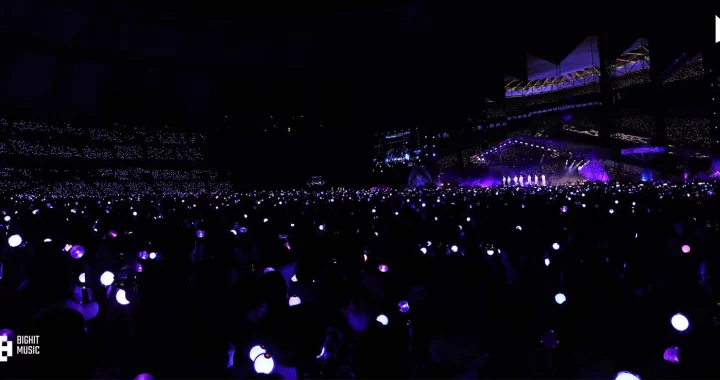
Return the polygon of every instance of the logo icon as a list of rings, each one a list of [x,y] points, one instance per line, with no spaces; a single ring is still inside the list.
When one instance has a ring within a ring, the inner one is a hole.
[[[7,362],[8,358],[13,356],[13,342],[10,340],[8,340],[8,336],[0,335],[0,362]]]

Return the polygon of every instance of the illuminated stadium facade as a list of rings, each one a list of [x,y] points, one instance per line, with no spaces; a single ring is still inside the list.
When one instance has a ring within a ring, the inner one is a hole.
[[[598,85],[600,78],[599,54],[597,37],[590,36],[574,49],[561,63],[556,65],[537,57],[528,56],[528,80],[509,79],[505,85],[505,96],[508,98],[530,96],[549,92],[566,90],[578,87]],[[610,71],[614,77],[620,77],[633,73],[646,71],[650,70],[650,56],[647,41],[643,39],[639,39],[617,58]],[[599,92],[599,87],[590,89]]]
[[[610,138],[633,144],[645,145],[657,143],[687,149],[708,150],[713,145],[711,137],[710,106],[699,94],[708,94],[705,79],[706,68],[702,52],[697,51],[685,53],[665,68],[651,67],[651,52],[645,39],[638,39],[620,54],[607,69],[611,85],[609,98],[604,98],[601,83],[600,53],[597,38],[592,36],[587,38],[557,65],[536,57],[528,56],[527,65],[528,80],[508,79],[505,85],[505,113],[508,121],[513,121],[509,133],[516,136],[527,135],[539,136],[547,132],[537,129],[549,129],[561,125],[564,132],[593,137],[601,137],[603,124]],[[611,102],[610,108],[600,106]]]
[[[527,150],[540,152],[527,139],[540,139],[571,147],[565,150],[590,160],[574,178],[578,180],[602,178],[606,180],[624,178],[640,179],[683,178],[685,172],[696,173],[700,179],[709,169],[710,158],[718,154],[720,139],[717,122],[720,79],[713,69],[720,70],[714,62],[720,46],[685,45],[683,55],[662,48],[662,41],[652,41],[665,55],[653,54],[647,40],[641,38],[619,50],[602,50],[597,37],[591,36],[586,38],[561,61],[552,63],[534,56],[527,56],[527,75],[522,79],[507,77],[494,95],[489,95],[480,110],[469,111],[466,127],[447,131],[462,137],[453,139],[451,149],[437,149],[436,167],[443,176],[443,182],[473,184],[477,181],[456,179],[481,175],[481,184],[496,183],[500,177],[489,173],[514,172],[512,161],[522,160],[523,172],[545,172],[546,176],[567,179],[565,159],[552,159],[547,155],[534,156]],[[523,139],[523,143],[502,151],[501,155],[485,156],[485,162],[481,162],[482,155],[514,139]],[[654,152],[650,154],[636,154],[644,150]],[[573,167],[571,158],[566,167]],[[577,152],[581,144],[583,153]]]
[[[380,134],[376,135],[377,140],[376,145],[376,156],[374,160],[377,167],[403,165],[407,165],[419,158],[421,152],[418,146],[418,131],[417,127],[413,129],[407,129]]]
[[[484,125],[477,126],[477,131],[496,134],[497,129],[505,131],[505,137],[474,151],[468,149],[468,160],[463,156],[463,163],[489,170],[495,174],[485,178],[482,183],[498,182],[500,173],[508,174],[518,171],[528,174],[535,171],[564,178],[565,168],[573,168],[573,158],[566,161],[544,150],[549,146],[563,146],[567,156],[583,157],[585,162],[575,179],[607,180],[620,177],[659,178],[649,168],[661,170],[669,176],[683,176],[682,172],[675,174],[675,168],[682,167],[685,172],[691,171],[703,176],[715,142],[713,115],[717,115],[715,96],[711,94],[720,81],[717,75],[710,75],[712,66],[703,55],[712,50],[695,47],[671,62],[656,59],[651,66],[651,51],[646,39],[638,39],[619,54],[599,50],[598,37],[589,36],[559,63],[552,63],[534,56],[527,56],[527,76],[525,80],[506,78],[503,99],[486,102],[487,116]],[[606,175],[590,174],[589,169],[601,167]],[[654,154],[625,154],[629,152],[640,152],[644,149]],[[605,66],[600,65],[602,52],[605,62],[613,62]],[[695,160],[695,169],[689,162]]]

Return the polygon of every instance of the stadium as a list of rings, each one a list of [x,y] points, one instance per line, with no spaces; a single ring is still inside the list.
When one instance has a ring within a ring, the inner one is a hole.
[[[694,38],[702,20],[691,7],[643,7],[641,16],[621,7],[597,7],[581,17],[556,6],[538,8],[477,2],[391,1],[293,2],[292,7],[269,1],[224,4],[111,0],[9,0],[1,3],[4,60],[0,63],[0,373],[10,379],[410,379],[720,379],[720,281],[720,212],[720,136],[717,132],[718,44]],[[668,18],[647,17],[648,10],[668,10]]]
[[[704,59],[701,49],[685,52],[668,63],[654,59],[648,39],[639,38],[603,64],[601,58],[611,53],[601,51],[599,37],[589,35],[560,62],[552,62],[527,54],[526,79],[506,77],[503,98],[487,101],[486,118],[472,130],[493,141],[485,144],[475,142],[458,153],[451,151],[439,158],[440,183],[471,185],[491,185],[508,184],[511,178],[546,177],[549,183],[560,184],[588,181],[637,181],[698,179],[703,180],[719,175],[720,161],[712,158],[717,127],[711,126],[715,112],[712,92],[718,77],[713,74],[712,62]]]

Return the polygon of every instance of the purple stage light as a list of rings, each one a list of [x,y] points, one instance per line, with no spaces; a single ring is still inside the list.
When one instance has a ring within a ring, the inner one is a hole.
[[[553,242],[552,247],[554,250],[558,250],[560,249],[560,245],[558,243],[554,243]]]
[[[688,245],[683,245],[681,248],[683,253],[687,254],[690,253],[691,249],[692,248]]]
[[[79,259],[83,257],[85,253],[85,249],[83,246],[79,245],[75,245],[70,249],[69,254],[73,259]]]
[[[554,298],[556,303],[559,305],[561,305],[566,302],[567,298],[566,297],[563,293],[557,293]]]
[[[203,238],[205,235],[205,231],[203,230],[197,230],[196,233],[197,238]]]
[[[267,267],[264,271],[263,273],[265,274],[276,271],[273,269],[275,268],[269,267]]]
[[[144,260],[145,260],[149,258],[149,256],[147,252],[145,251],[139,251],[137,257]]]
[[[149,259],[153,260],[157,258],[157,253],[153,252],[151,252],[148,257],[149,257]]]
[[[566,213],[568,211],[568,207],[566,206],[562,206],[560,210],[562,213]]]
[[[405,313],[409,311],[410,307],[408,302],[404,300],[402,301],[400,301],[398,305],[399,310],[401,313]]]
[[[378,270],[379,268],[379,271],[384,273],[388,271],[389,269],[390,268],[386,265],[384,264],[380,264],[382,265],[379,265]]]
[[[454,246],[451,246],[450,250],[454,253],[457,253],[459,249],[457,245],[452,245]]]
[[[118,235],[116,231],[112,230],[111,230],[108,235],[109,237],[113,239],[117,237]]]
[[[152,375],[145,373],[144,373],[137,376],[136,376],[134,380],[154,380],[154,378]]]

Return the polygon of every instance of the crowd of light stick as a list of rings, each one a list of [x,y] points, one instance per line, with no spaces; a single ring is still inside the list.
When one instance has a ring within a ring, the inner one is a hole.
[[[205,157],[196,144],[206,140],[206,136],[195,133],[185,133],[162,131],[152,131],[148,129],[119,126],[104,129],[98,128],[80,128],[68,124],[56,125],[23,121],[11,122],[0,118],[0,131],[7,139],[0,144],[0,155],[14,155],[34,157],[78,158],[112,160],[139,160],[146,159],[165,161],[171,160],[190,161],[202,161]],[[92,145],[66,143],[69,140],[88,142]],[[65,145],[58,141],[66,141]]]
[[[75,171],[71,173],[58,169],[32,169],[0,168],[0,193],[26,199],[37,199],[43,197],[56,198],[94,198],[104,196],[130,196],[134,197],[151,195],[170,196],[187,196],[195,194],[229,193],[233,191],[230,183],[218,180],[218,173],[209,170],[143,169],[100,169],[88,171]],[[47,180],[48,176],[72,178],[72,180]]]
[[[665,81],[666,84],[669,83],[677,82],[689,80],[694,80],[703,78],[705,74],[703,62],[703,58],[698,58],[700,59],[695,59],[682,66]]]
[[[423,232],[404,245],[413,248],[409,255],[381,253],[382,249],[366,248],[353,253],[333,252],[325,265],[331,269],[347,254],[364,270],[386,279],[411,269],[413,260],[441,261],[452,257],[473,266],[482,263],[502,272],[508,284],[517,284],[520,271],[528,271],[545,284],[536,303],[557,305],[555,321],[544,319],[544,332],[533,338],[550,352],[563,345],[560,338],[572,333],[566,319],[582,310],[574,307],[583,302],[584,290],[576,286],[578,280],[569,276],[580,267],[594,261],[595,268],[614,273],[603,281],[619,281],[622,286],[647,265],[637,259],[652,251],[652,260],[665,260],[654,247],[666,247],[669,258],[701,264],[698,269],[682,275],[697,276],[696,282],[710,286],[708,273],[713,269],[712,243],[720,232],[715,183],[693,182],[677,184],[659,182],[634,185],[615,183],[589,183],[574,186],[408,189],[321,191],[259,191],[243,193],[199,190],[193,195],[185,194],[163,197],[148,193],[138,197],[137,193],[101,194],[81,200],[69,200],[74,184],[57,196],[11,197],[1,212],[6,251],[21,250],[29,254],[39,245],[48,244],[71,260],[84,262],[90,256],[85,247],[127,242],[118,264],[108,264],[96,259],[91,277],[86,269],[76,269],[77,289],[101,287],[94,300],[83,295],[74,302],[87,321],[105,313],[118,312],[97,297],[106,297],[116,306],[133,312],[133,305],[140,304],[139,279],[153,272],[147,268],[163,264],[164,253],[152,250],[163,243],[144,229],[170,218],[188,225],[187,232],[198,243],[221,237],[204,228],[198,216],[202,211],[204,218],[227,219],[225,233],[231,240],[251,236],[254,230],[272,231],[280,236],[289,252],[294,233],[333,237],[355,235],[371,247],[383,247],[395,239],[391,226],[406,223]],[[701,343],[703,336],[692,335],[694,326],[705,323],[698,311],[703,305],[674,304],[667,298],[670,314],[651,316],[664,321],[663,326],[677,331],[669,346],[658,349],[663,361],[683,366],[680,354],[686,345]],[[416,308],[411,293],[394,300],[375,316],[376,323],[390,327],[397,318],[409,326]],[[87,227],[86,241],[78,241],[56,230],[34,231],[46,213],[53,218],[64,217],[68,225]],[[596,229],[608,234],[592,244],[631,244],[626,253],[602,248],[591,254],[577,244],[580,236]],[[259,342],[248,354],[256,372],[269,375],[277,367],[272,354]],[[634,360],[631,366],[615,368],[616,379],[638,379],[649,367]],[[327,213],[328,206],[352,214],[358,225],[340,224]],[[632,290],[666,299],[662,289],[634,284]],[[306,277],[293,274],[290,282],[317,284],[319,270]],[[305,304],[292,287],[286,296],[289,308]],[[191,255],[196,262],[209,255],[196,245]],[[664,227],[669,222],[670,236],[659,237],[652,232]],[[13,267],[0,262],[0,282]],[[0,326],[4,335],[13,335],[13,326]],[[265,273],[276,272],[272,266],[256,266]]]
[[[617,131],[646,137],[651,137],[655,135],[655,121],[652,115],[623,115],[615,118],[615,122]]]
[[[685,147],[709,147],[711,143],[711,124],[709,118],[697,117],[667,117],[664,121],[667,132],[667,139],[670,144]],[[619,116],[615,120],[618,132],[613,134],[613,138],[637,144],[648,144],[655,133],[656,124],[653,117],[649,115]],[[563,130],[566,131],[595,137],[599,137],[599,126],[590,119],[575,119],[563,125]]]
[[[199,196],[205,194],[223,194],[232,193],[233,187],[231,183],[219,181],[156,181],[150,182],[128,181],[117,182],[109,181],[66,181],[37,183],[22,181],[0,181],[0,189],[5,189],[5,194],[13,194],[14,198],[29,200],[44,199],[89,199],[109,197],[123,197],[134,198],[152,196],[159,196],[163,197],[174,196],[186,197]]]
[[[130,127],[117,124],[108,128],[87,128],[75,126],[68,123],[62,124],[54,124],[26,121],[10,121],[0,118],[0,131],[12,134],[33,133],[40,133],[47,137],[67,136],[78,137],[89,137],[91,141],[116,144],[143,144],[178,145],[185,146],[194,145],[207,139],[205,135],[194,133],[171,132],[146,128]]]
[[[709,147],[712,145],[711,132],[711,126],[710,119],[706,118],[676,117],[670,117],[665,119],[668,143],[678,146],[689,147]]]
[[[640,86],[649,84],[651,80],[650,73],[650,69],[641,70],[613,77],[613,86],[614,90],[625,89],[629,87]]]
[[[144,159],[166,161],[170,160],[191,161],[201,161],[205,158],[200,149],[176,146],[147,147],[124,145],[117,145],[111,148],[103,147],[88,147],[78,148],[67,145],[56,145],[16,139],[11,139],[6,142],[0,143],[0,154],[11,156],[15,155],[29,157],[81,158],[95,160],[101,159],[106,160],[140,160]]]

